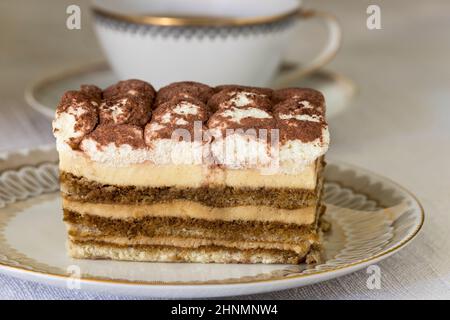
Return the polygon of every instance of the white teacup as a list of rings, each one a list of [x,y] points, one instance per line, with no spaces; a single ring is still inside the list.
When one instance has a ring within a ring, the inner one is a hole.
[[[301,19],[317,17],[326,22],[329,32],[329,40],[320,53],[309,64],[302,63],[303,67],[289,72],[283,78],[282,83],[320,68],[334,56],[339,46],[341,37],[340,28],[334,17],[326,13],[302,9],[300,0],[187,0],[95,0],[93,8],[97,33],[111,66],[120,78],[137,78],[149,81],[158,88],[172,82],[186,80],[198,81],[213,85],[233,83],[245,85],[262,86],[270,85],[282,61],[283,54],[293,37],[295,24]],[[301,42],[308,43],[307,38]]]

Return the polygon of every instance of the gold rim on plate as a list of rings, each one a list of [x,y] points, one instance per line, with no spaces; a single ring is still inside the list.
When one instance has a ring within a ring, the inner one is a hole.
[[[354,165],[349,165],[344,162],[338,161],[332,163],[341,164],[348,167],[352,167],[390,183],[408,195],[414,200],[418,207],[420,212],[420,221],[411,234],[406,238],[401,241],[395,246],[385,251],[368,258],[344,265],[336,267],[330,270],[315,271],[310,273],[285,276],[274,276],[270,278],[262,279],[247,279],[243,278],[235,279],[228,279],[204,281],[173,281],[169,282],[159,281],[150,281],[118,279],[109,279],[87,276],[80,279],[83,282],[94,284],[109,284],[139,286],[182,286],[193,285],[197,286],[220,285],[225,285],[229,286],[234,285],[289,281],[297,279],[316,276],[350,268],[357,266],[362,266],[372,261],[376,261],[391,254],[410,243],[417,235],[422,228],[424,223],[425,217],[424,209],[418,198],[410,191],[393,180]],[[37,277],[41,277],[45,276],[67,281],[72,278],[68,275],[63,275],[54,273],[29,270],[22,267],[17,267],[5,264],[0,262],[0,266],[12,272],[25,273]]]

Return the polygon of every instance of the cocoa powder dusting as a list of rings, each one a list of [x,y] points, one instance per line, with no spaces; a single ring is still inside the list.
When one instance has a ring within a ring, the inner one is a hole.
[[[115,83],[103,91],[94,85],[82,85],[79,91],[68,91],[62,97],[56,113],[66,112],[69,106],[76,106],[88,110],[77,117],[76,130],[83,132],[91,138],[103,145],[113,142],[118,146],[125,143],[137,148],[144,147],[144,128],[145,130],[145,141],[170,137],[174,129],[184,129],[194,134],[194,122],[200,121],[202,130],[219,129],[224,133],[228,129],[275,129],[279,129],[280,143],[290,140],[299,140],[306,143],[322,138],[322,131],[327,125],[325,118],[325,103],[323,95],[316,90],[301,88],[289,88],[277,90],[235,85],[224,85],[213,88],[201,83],[188,81],[172,83],[156,92],[151,85],[143,81],[132,79]],[[224,115],[223,110],[242,109],[254,108],[267,113],[268,117],[244,117],[236,121]],[[173,110],[183,104],[190,104],[197,107],[196,113],[177,114]]]

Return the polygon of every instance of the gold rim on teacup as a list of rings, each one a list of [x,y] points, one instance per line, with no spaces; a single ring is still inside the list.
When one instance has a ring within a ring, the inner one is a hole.
[[[119,20],[126,22],[145,25],[170,26],[188,26],[225,27],[258,25],[277,22],[301,15],[305,16],[305,12],[302,8],[297,8],[278,15],[265,16],[241,18],[219,17],[207,16],[161,16],[129,14],[117,13],[94,6],[92,10],[94,14],[108,18]]]

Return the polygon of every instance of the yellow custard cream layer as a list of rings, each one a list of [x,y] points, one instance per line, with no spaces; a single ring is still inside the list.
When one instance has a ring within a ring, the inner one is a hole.
[[[316,207],[314,206],[291,210],[287,209],[281,209],[265,206],[242,206],[221,208],[215,207],[209,207],[196,202],[185,200],[178,200],[168,203],[163,203],[147,205],[135,205],[105,204],[81,202],[63,199],[63,208],[81,214],[88,214],[117,219],[150,217],[166,217],[189,218],[200,219],[212,221],[218,220],[223,221],[230,221],[237,220],[246,221],[277,222],[289,224],[308,225],[314,223],[316,215]]]
[[[234,187],[253,187],[288,188],[315,189],[317,177],[317,167],[316,163],[306,166],[302,172],[298,174],[261,174],[260,170],[252,169],[229,169],[211,168],[200,165],[156,165],[149,163],[134,164],[124,167],[113,167],[97,162],[92,161],[88,157],[69,152],[60,152],[60,170],[81,177],[104,184],[123,186],[136,186],[159,187],[169,186],[178,187],[198,187],[210,184],[213,185],[224,185]]]

